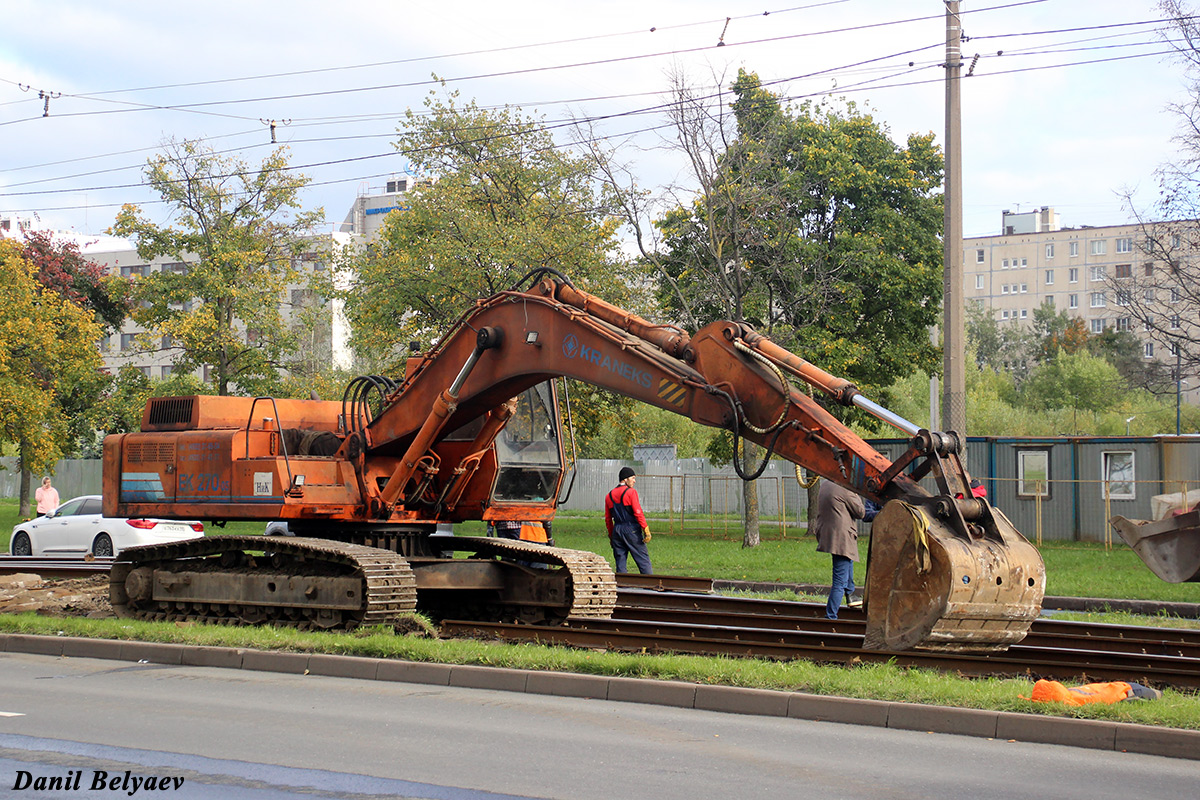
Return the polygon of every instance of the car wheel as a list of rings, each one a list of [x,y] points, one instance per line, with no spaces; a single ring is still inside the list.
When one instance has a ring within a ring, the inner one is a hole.
[[[11,554],[15,556],[32,556],[32,549],[31,542],[28,535],[23,532],[18,532],[12,538],[10,550]]]
[[[93,542],[92,551],[93,556],[100,558],[110,558],[114,556],[113,545],[111,539],[107,534],[102,533],[97,536]]]

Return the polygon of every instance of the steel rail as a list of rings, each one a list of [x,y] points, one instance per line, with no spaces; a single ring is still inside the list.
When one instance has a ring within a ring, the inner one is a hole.
[[[48,578],[69,578],[88,577],[100,574],[106,574],[111,570],[112,558],[96,558],[90,560],[72,557],[46,557],[0,556],[0,575],[9,575],[21,573],[32,573]]]
[[[890,652],[862,650],[862,636],[851,633],[735,628],[622,620],[585,620],[572,618],[564,628],[444,620],[442,634],[631,652],[682,653],[785,659],[802,659],[837,664],[894,662],[898,665],[952,671],[971,676],[1034,676],[1066,680],[1124,680],[1194,689],[1200,688],[1200,661],[1193,658],[1016,645],[1001,653],[938,653],[919,651]]]

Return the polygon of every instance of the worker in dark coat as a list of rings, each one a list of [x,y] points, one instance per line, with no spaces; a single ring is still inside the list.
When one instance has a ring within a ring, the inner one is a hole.
[[[849,596],[854,592],[853,567],[858,558],[858,530],[856,521],[863,519],[870,521],[878,511],[878,507],[871,505],[856,493],[829,480],[824,480],[820,488],[815,520],[810,524],[810,530],[817,538],[819,552],[831,553],[832,559],[832,582],[825,615],[830,619],[837,619],[844,595]]]
[[[634,485],[636,478],[634,470],[624,466],[619,472],[619,483],[605,498],[605,521],[614,555],[617,573],[626,572],[627,558],[631,554],[641,574],[653,574],[646,544],[651,540],[651,534]]]

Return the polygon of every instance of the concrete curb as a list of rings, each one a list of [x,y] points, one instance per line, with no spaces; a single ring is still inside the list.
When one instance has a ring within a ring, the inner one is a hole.
[[[19,634],[0,634],[0,652],[93,658],[148,663],[227,668],[497,690],[769,716],[1042,743],[1200,760],[1200,731],[1164,728],[1135,724],[814,695],[801,693],[628,678],[476,666],[439,664],[343,656]]]

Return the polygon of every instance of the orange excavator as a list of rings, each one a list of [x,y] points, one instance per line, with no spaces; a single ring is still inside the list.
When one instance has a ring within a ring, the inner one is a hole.
[[[199,619],[245,624],[268,622],[326,628],[390,623],[418,607],[435,615],[554,622],[573,616],[609,616],[615,603],[615,578],[607,562],[596,554],[519,541],[448,535],[446,525],[469,520],[552,520],[567,474],[556,380],[564,375],[726,430],[883,505],[872,527],[866,578],[867,649],[992,650],[1020,641],[1040,611],[1046,577],[1040,555],[986,499],[972,496],[959,435],[921,429],[867,399],[850,382],[832,376],[741,323],[717,321],[691,335],[675,326],[655,324],[577,289],[557,271],[539,270],[512,289],[478,301],[428,353],[410,358],[403,382],[368,375],[352,381],[341,402],[204,396],[153,398],[145,409],[141,431],[109,436],[104,445],[104,514],[111,516],[287,521],[294,536],[222,536],[123,550],[111,572],[111,600],[119,615],[149,619]],[[909,449],[894,462],[875,450],[796,385],[804,381],[833,401],[862,409],[911,435]]]

